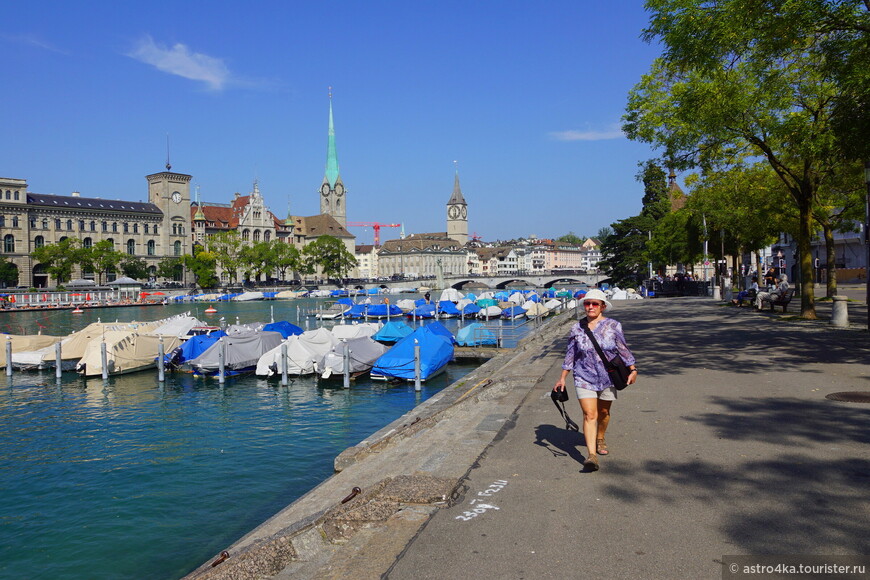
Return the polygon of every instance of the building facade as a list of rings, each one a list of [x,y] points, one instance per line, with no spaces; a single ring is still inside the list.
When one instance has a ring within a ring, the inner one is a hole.
[[[0,178],[0,236],[3,240],[3,253],[18,270],[18,286],[43,288],[56,286],[57,282],[48,275],[45,265],[35,261],[31,255],[36,248],[59,242],[67,238],[77,238],[85,249],[103,240],[109,240],[117,251],[144,259],[152,276],[156,275],[157,264],[163,258],[182,254],[190,232],[190,175],[171,172],[168,165],[166,171],[146,176],[148,184],[148,203],[111,200],[100,197],[84,197],[77,191],[68,196],[29,193],[25,179]],[[82,271],[77,265],[72,274],[73,278],[94,278],[94,272]]]
[[[380,276],[401,276],[410,278],[429,277],[436,277],[440,272],[446,275],[458,274],[463,275],[467,273],[467,255],[465,249],[454,239],[448,237],[446,231],[437,233],[412,234],[403,239],[389,240],[384,243],[378,253],[378,270]]]

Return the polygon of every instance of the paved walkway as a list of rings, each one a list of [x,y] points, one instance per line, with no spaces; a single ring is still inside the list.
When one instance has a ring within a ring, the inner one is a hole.
[[[720,578],[723,554],[870,554],[870,503],[866,502],[870,481],[870,406],[826,400],[824,395],[836,391],[870,391],[870,335],[864,330],[832,330],[824,321],[792,324],[767,315],[726,307],[700,298],[618,303],[611,315],[622,322],[641,371],[639,383],[628,388],[615,403],[607,439],[611,450],[598,473],[581,473],[582,435],[565,431],[548,393],[560,370],[556,360],[518,410],[514,426],[495,442],[466,478],[464,495],[452,507],[438,511],[385,575],[392,580],[438,578]],[[572,417],[580,421],[579,405],[571,403]]]

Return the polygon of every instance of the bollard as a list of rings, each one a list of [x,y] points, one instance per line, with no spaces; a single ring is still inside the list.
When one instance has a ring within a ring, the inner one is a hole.
[[[55,354],[56,370],[55,374],[57,379],[60,379],[62,376],[62,345],[60,340],[55,345]]]
[[[224,384],[225,380],[225,370],[226,348],[226,344],[223,337],[219,338],[218,366],[218,380],[219,384]]]
[[[831,324],[836,327],[846,328],[849,326],[848,313],[848,298],[844,296],[834,296],[833,300],[831,320]]]
[[[422,390],[421,381],[421,362],[420,347],[418,339],[414,339],[414,366],[415,388],[415,392],[419,392]]]
[[[310,319],[306,317],[305,322],[305,329],[308,330],[309,330],[310,326]]]
[[[274,305],[270,305],[270,322],[273,323],[275,322],[274,317]]]
[[[350,350],[348,347],[346,339],[342,339],[343,347],[343,386],[346,390],[350,388],[350,373],[349,369],[350,361]]]
[[[164,337],[160,336],[158,342],[158,358],[157,362],[158,370],[158,382],[161,383],[165,381],[165,348],[163,338]]]
[[[503,326],[499,325],[498,329],[497,340],[497,348],[501,348],[502,347],[503,335]]]
[[[6,348],[6,374],[9,378],[13,375],[12,360],[12,346],[11,337],[7,335]]]
[[[102,372],[102,378],[104,381],[108,379],[107,352],[107,346],[104,340],[101,343],[100,349]]]
[[[288,355],[287,344],[286,340],[281,343],[281,382],[282,386],[288,386],[289,383],[288,378]]]

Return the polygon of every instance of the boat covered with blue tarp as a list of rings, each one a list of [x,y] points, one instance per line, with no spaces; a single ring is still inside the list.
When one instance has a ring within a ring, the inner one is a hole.
[[[264,331],[279,332],[284,339],[294,335],[301,335],[304,331],[302,328],[287,321],[277,321],[279,322],[269,323],[263,326],[262,330]]]
[[[371,370],[371,378],[377,380],[401,379],[411,381],[415,380],[415,341],[420,347],[420,375],[422,382],[435,376],[444,370],[447,364],[453,359],[454,349],[452,342],[441,334],[432,331],[428,325],[417,329],[409,335],[399,341],[386,353],[377,360]]]
[[[379,342],[388,343],[394,343],[411,334],[414,330],[407,324],[400,320],[388,322],[376,333],[371,337]]]
[[[458,346],[474,346],[497,345],[497,337],[493,332],[482,323],[473,323],[460,329],[457,334],[456,339]]]
[[[179,367],[199,356],[215,343],[220,337],[227,336],[226,332],[222,330],[218,330],[202,335],[197,335],[193,336],[171,352],[165,355],[166,363],[174,367]]]

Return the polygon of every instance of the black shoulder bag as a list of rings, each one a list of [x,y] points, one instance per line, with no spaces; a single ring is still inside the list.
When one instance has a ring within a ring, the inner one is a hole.
[[[618,354],[611,360],[608,360],[589,327],[588,322],[582,325],[584,330],[602,361],[610,379],[612,384],[616,390],[622,390],[629,386],[627,382],[631,371]]]

